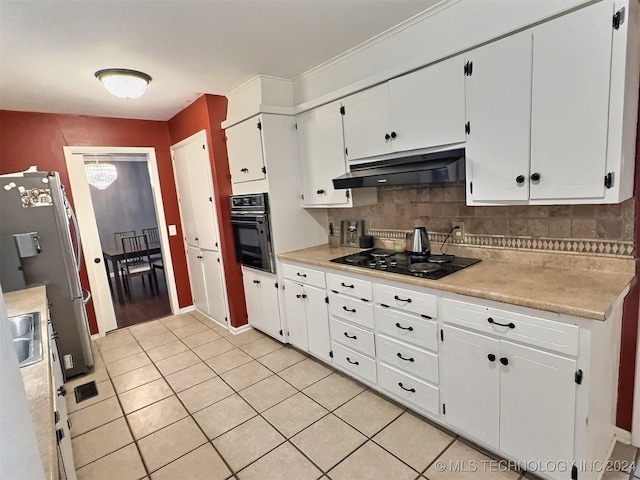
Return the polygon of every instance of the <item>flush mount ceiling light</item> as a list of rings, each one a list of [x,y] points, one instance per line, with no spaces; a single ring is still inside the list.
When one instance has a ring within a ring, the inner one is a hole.
[[[114,96],[125,99],[132,99],[141,97],[145,92],[148,85],[152,79],[148,74],[138,71],[126,69],[104,69],[96,72],[95,75],[103,84],[108,91]]]
[[[99,163],[96,159],[96,163],[85,163],[85,170],[88,182],[90,184],[101,190],[104,190],[112,184],[117,178],[117,170],[114,164],[106,163]]]

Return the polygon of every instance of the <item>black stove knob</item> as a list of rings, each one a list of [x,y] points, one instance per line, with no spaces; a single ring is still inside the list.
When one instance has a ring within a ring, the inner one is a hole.
[[[369,260],[368,262],[368,266],[371,268],[375,268],[377,265],[376,261],[374,260]]]
[[[397,260],[393,259],[390,259],[389,261],[389,265],[392,267],[396,267],[398,264]]]

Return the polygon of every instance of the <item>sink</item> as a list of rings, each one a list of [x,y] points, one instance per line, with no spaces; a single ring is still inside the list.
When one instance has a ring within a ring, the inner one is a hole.
[[[43,359],[39,323],[40,325],[40,316],[39,312],[34,312],[15,316],[8,319],[12,336],[20,367],[35,364]]]

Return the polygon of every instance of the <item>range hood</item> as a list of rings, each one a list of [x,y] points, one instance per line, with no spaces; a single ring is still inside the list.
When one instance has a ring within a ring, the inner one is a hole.
[[[465,176],[464,160],[465,152],[464,148],[455,149],[408,157],[366,163],[351,166],[351,171],[333,180],[334,189],[344,189],[394,185],[427,184],[445,183],[464,180]]]

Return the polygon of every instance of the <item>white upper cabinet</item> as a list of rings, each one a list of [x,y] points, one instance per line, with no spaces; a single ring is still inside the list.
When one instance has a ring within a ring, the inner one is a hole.
[[[392,152],[390,120],[389,91],[388,82],[343,99],[342,103],[344,107],[344,134],[347,158],[350,161],[387,154]]]
[[[464,78],[461,74],[462,69],[460,57],[455,57],[406,75],[390,80],[389,84],[390,106],[390,120],[393,151],[404,151],[465,142],[464,123],[465,114],[464,91]]]
[[[266,177],[263,153],[261,132],[262,128],[261,116],[256,116],[248,119],[238,124],[231,127],[226,130],[228,157],[232,183],[234,184],[264,179]]]
[[[549,22],[534,29],[531,141],[531,177],[530,198],[538,199],[604,198],[604,181],[606,166],[612,38],[614,30],[612,26],[613,7],[612,3],[604,2]]]
[[[466,99],[466,114],[468,132],[466,141],[467,197],[473,201],[506,201],[529,200],[529,186],[530,140],[529,136],[531,91],[531,55],[532,41],[530,32],[525,32],[484,46],[465,55],[464,66],[460,63],[459,76],[465,79]]]
[[[347,170],[344,153],[344,142],[341,109],[341,102],[334,102],[305,113],[296,118],[298,141],[298,146],[301,168],[303,196],[303,206],[307,207],[320,206],[350,206],[351,201],[345,190],[334,190],[332,179],[344,174]]]

